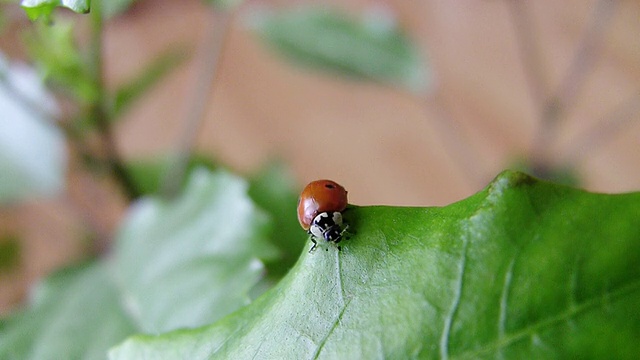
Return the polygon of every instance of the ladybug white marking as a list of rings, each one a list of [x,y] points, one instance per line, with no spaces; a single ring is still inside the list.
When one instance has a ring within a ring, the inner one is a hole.
[[[322,239],[328,242],[338,243],[342,240],[342,236],[348,227],[349,226],[343,226],[343,221],[342,214],[336,211],[331,213],[325,212],[319,214],[314,218],[308,231],[311,235],[311,239],[314,245],[312,247],[309,251],[310,252],[314,251],[317,246],[317,240]]]

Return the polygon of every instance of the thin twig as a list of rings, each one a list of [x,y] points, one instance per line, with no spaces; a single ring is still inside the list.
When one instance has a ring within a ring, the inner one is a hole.
[[[600,47],[603,38],[613,16],[614,10],[617,4],[617,0],[599,0],[593,12],[591,21],[583,34],[573,58],[570,66],[555,96],[562,109],[570,109],[574,103],[586,81],[589,70],[592,69],[595,62],[598,58]]]
[[[125,166],[124,162],[118,150],[107,109],[107,100],[104,83],[103,64],[103,44],[102,40],[103,32],[103,20],[101,10],[101,5],[99,1],[94,1],[91,8],[91,25],[90,70],[93,77],[93,83],[97,93],[96,99],[91,105],[89,112],[90,116],[95,120],[98,130],[100,134],[105,153],[107,164],[129,200],[133,200],[137,198],[141,195]]]
[[[640,92],[631,97],[608,113],[590,130],[584,135],[574,142],[570,149],[566,153],[563,162],[569,166],[575,167],[577,163],[584,160],[588,154],[592,154],[595,150],[620,133],[629,125],[638,121],[638,116],[640,113]]]
[[[537,112],[537,117],[542,119],[544,111],[544,103],[548,95],[548,83],[539,45],[536,40],[536,33],[526,2],[522,0],[508,0],[507,2],[510,12],[512,21],[517,39],[517,44],[520,57],[524,67],[524,72],[528,82],[532,99]]]
[[[210,6],[208,24],[202,46],[202,62],[199,70],[190,103],[186,114],[182,133],[162,184],[162,193],[169,197],[176,195],[185,176],[191,152],[195,145],[204,117],[214,84],[220,70],[220,60],[235,11],[217,11],[214,6]]]
[[[538,133],[534,142],[533,155],[535,163],[546,164],[551,160],[548,151],[554,139],[557,125],[565,114],[573,105],[586,81],[588,74],[599,55],[599,50],[605,31],[609,25],[617,2],[616,0],[599,0],[594,9],[592,17],[583,34],[568,70],[563,80],[554,95],[547,101]]]

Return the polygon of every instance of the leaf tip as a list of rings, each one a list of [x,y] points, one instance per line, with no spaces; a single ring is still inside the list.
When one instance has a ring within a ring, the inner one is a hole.
[[[512,189],[525,186],[530,186],[540,181],[540,180],[532,176],[520,171],[512,170],[505,170],[498,175],[487,187],[487,190],[491,193],[501,193],[508,189]]]

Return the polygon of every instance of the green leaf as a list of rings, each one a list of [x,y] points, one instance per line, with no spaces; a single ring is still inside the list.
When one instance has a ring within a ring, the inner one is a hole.
[[[640,351],[640,265],[640,193],[617,195],[594,194],[536,180],[521,173],[505,172],[483,191],[462,201],[442,208],[350,207],[344,212],[345,219],[357,234],[341,243],[341,253],[333,246],[308,254],[305,249],[296,265],[280,283],[250,305],[208,327],[153,336],[143,335],[134,336],[110,351],[110,359],[186,359],[306,358],[443,358],[466,359],[489,358],[597,358],[633,359]]]
[[[166,169],[167,162],[166,159],[146,159],[142,160],[134,160],[127,163],[126,166],[127,171],[141,193],[145,195],[152,195],[157,193],[160,188],[162,176]]]
[[[18,237],[10,235],[6,235],[4,236],[0,236],[0,275],[4,272],[8,272],[15,269],[19,265],[20,261],[21,248],[20,243]]]
[[[141,331],[159,331],[212,322],[247,303],[249,291],[261,277],[263,266],[258,258],[270,259],[276,255],[273,247],[266,241],[267,217],[254,206],[247,194],[248,183],[225,172],[212,173],[199,168],[191,176],[184,194],[170,201],[148,198],[134,205],[118,236],[114,251],[108,260],[62,271],[47,279],[37,290],[31,305],[21,312],[0,320],[0,359],[104,359],[107,349],[133,333]]]
[[[149,159],[144,159],[134,160],[126,164],[127,170],[135,183],[136,187],[142,194],[149,195],[157,194],[159,190],[167,168],[172,163],[166,158],[153,158]],[[216,169],[218,166],[215,161],[206,155],[194,154],[189,159],[187,166],[187,174],[196,168],[203,167],[212,170]]]
[[[295,216],[297,199],[299,191],[286,167],[281,162],[275,162],[268,165],[251,178],[248,193],[254,203],[268,214],[273,224],[270,228],[269,241],[279,249],[279,256],[272,259],[262,259],[266,266],[267,275],[256,288],[252,289],[250,296],[253,298],[277,282],[293,265],[297,259],[300,251],[305,244],[306,234],[300,227]],[[127,164],[127,170],[134,180],[138,189],[148,195],[158,193],[168,165],[167,159],[163,158],[132,161]],[[190,158],[187,170],[187,174],[197,167],[205,167],[211,170],[219,168],[215,161],[204,155],[194,155]]]
[[[120,116],[134,101],[138,99],[157,83],[172,70],[182,63],[186,58],[184,49],[172,49],[162,54],[144,68],[143,71],[128,83],[117,90],[114,98],[113,111],[113,118]]]
[[[156,333],[184,327],[194,327],[213,322],[248,303],[247,293],[261,278],[264,266],[258,258],[270,258],[276,256],[275,249],[266,241],[267,217],[255,207],[247,195],[247,184],[241,179],[224,172],[211,173],[204,169],[196,169],[192,174],[183,195],[171,203],[157,198],[148,198],[136,204],[119,233],[115,250],[115,270],[129,310],[143,331]]]
[[[56,7],[65,7],[70,9],[77,13],[88,13],[90,9],[91,0],[22,0],[21,4],[29,18],[32,20],[36,20],[40,17],[50,21],[52,14]],[[123,12],[131,6],[136,0],[101,0],[99,4],[102,9],[102,13],[105,18],[110,18]]]
[[[271,243],[279,248],[281,256],[265,263],[269,277],[269,281],[277,281],[293,266],[306,242],[307,236],[298,223],[296,216],[299,189],[294,182],[288,168],[280,162],[273,162],[260,171],[251,181],[249,194],[255,203],[269,214],[274,224],[270,239]]]
[[[238,7],[244,3],[244,0],[206,0],[206,2],[210,4],[219,10],[230,10],[234,9]]]
[[[53,117],[57,110],[54,98],[49,94],[33,69],[21,64],[13,64],[6,61],[0,52],[0,107],[2,115],[0,117],[0,203],[12,202],[40,196],[54,196],[62,190],[65,182],[66,158],[65,140],[61,131],[55,126]]]
[[[77,13],[89,13],[91,0],[22,0],[21,5],[30,19],[35,20],[42,17],[42,18],[49,19],[52,13],[56,7],[65,7]]]
[[[109,347],[135,332],[135,328],[121,307],[116,288],[105,270],[104,264],[94,263],[64,270],[50,277],[36,288],[31,307],[0,322],[0,358],[5,359],[104,359],[106,351]]]
[[[25,41],[29,54],[34,61],[43,78],[50,84],[58,88],[64,94],[72,97],[86,104],[92,104],[98,99],[99,92],[92,77],[91,72],[83,56],[75,39],[73,30],[74,22],[59,19],[53,24],[36,23],[26,34]]]
[[[137,0],[101,0],[100,3],[102,14],[104,18],[110,18],[118,15],[122,13],[132,6]]]
[[[429,81],[429,75],[417,47],[387,14],[378,13],[368,19],[356,20],[349,18],[346,14],[321,8],[300,8],[302,9],[283,11],[279,13],[258,13],[250,20],[252,25],[267,42],[291,60],[309,66],[332,71],[357,78],[371,80],[403,87],[416,92],[421,92],[427,89]]]

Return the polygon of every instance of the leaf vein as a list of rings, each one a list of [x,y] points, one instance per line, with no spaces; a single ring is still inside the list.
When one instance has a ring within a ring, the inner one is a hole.
[[[454,297],[450,310],[445,319],[442,333],[440,341],[440,355],[441,359],[448,359],[448,345],[452,323],[458,309],[462,293],[463,282],[466,269],[465,265],[467,256],[468,239],[465,235],[463,245],[462,256],[458,264],[458,269],[459,273],[455,290]]]
[[[331,334],[334,332],[338,325],[341,321],[345,311],[347,307],[351,301],[351,299],[346,303],[345,303],[340,312],[333,323],[331,328],[325,336],[321,341],[316,350],[316,351],[313,356],[312,359],[317,359],[320,353],[327,341]]]
[[[330,335],[334,332],[340,322],[345,311],[347,307],[351,300],[345,303],[344,298],[344,292],[341,273],[341,264],[339,251],[336,251],[336,277],[338,284],[339,289],[340,301],[342,302],[343,306],[335,320],[331,328],[325,336],[321,341],[316,350],[312,358],[317,359],[321,351]]]
[[[498,327],[498,332],[499,338],[503,338],[505,335],[505,331],[507,314],[508,296],[511,286],[513,271],[516,259],[518,254],[515,254],[512,259],[505,274],[504,278],[504,282],[500,299],[500,303]]]
[[[507,311],[509,295],[512,283],[513,271],[517,257],[518,257],[518,253],[515,253],[512,258],[505,273],[504,280],[499,306],[498,331],[498,338],[501,339],[505,337],[505,333],[507,317]],[[504,356],[500,351],[499,358],[504,358]]]
[[[483,354],[485,354],[502,347],[505,347],[527,336],[538,333],[542,330],[555,325],[560,322],[569,319],[574,316],[610,301],[634,292],[640,290],[640,279],[620,288],[613,291],[605,291],[599,296],[594,297],[574,306],[570,306],[567,310],[528,326],[518,331],[492,342],[481,348],[467,351],[457,356],[456,359],[469,358],[476,358]]]

